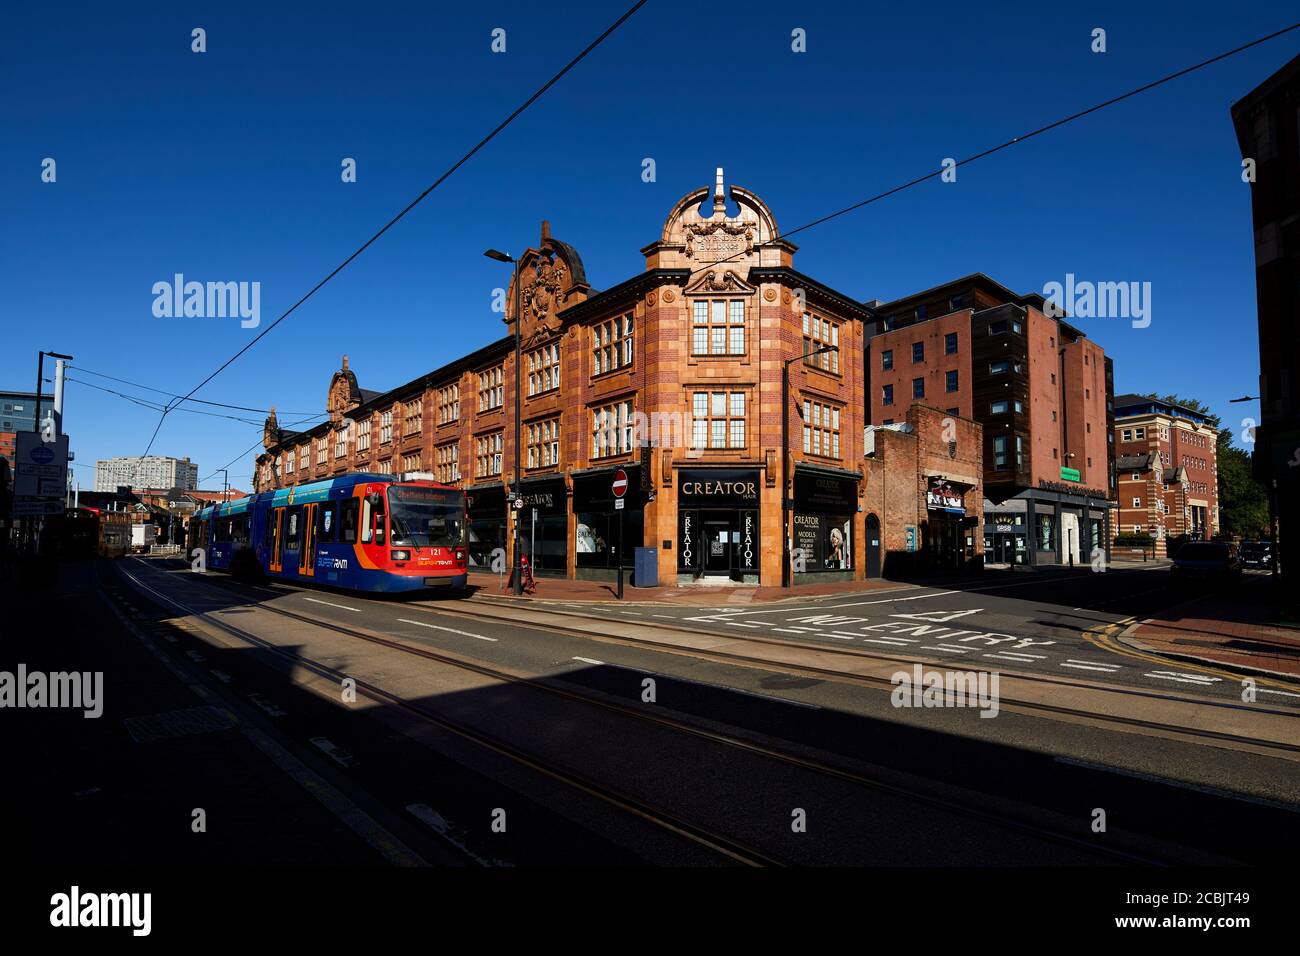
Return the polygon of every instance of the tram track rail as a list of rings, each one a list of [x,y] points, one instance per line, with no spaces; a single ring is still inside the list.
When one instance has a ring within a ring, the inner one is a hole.
[[[285,608],[259,603],[257,607],[280,617],[512,685],[525,687],[581,705],[632,719],[849,784],[970,819],[1004,830],[1063,845],[1124,865],[1165,866],[1178,861],[1167,856],[1104,845],[1030,820],[1020,819],[915,787],[907,786],[723,732],[665,714],[651,712],[610,698],[559,686],[553,679],[523,676],[477,660],[471,660]],[[357,680],[357,687],[375,699],[398,706],[457,734],[657,825],[717,851],[736,862],[758,866],[784,865],[783,861],[683,819],[679,815],[603,785],[567,768],[560,768],[513,745],[402,700],[377,687]],[[177,607],[245,641],[275,652],[277,646],[207,613],[190,608],[133,578],[136,583]],[[776,662],[719,653],[716,658],[770,669],[799,670]],[[291,660],[323,675],[341,679],[342,675],[331,667],[294,654]],[[404,606],[437,614],[502,623],[500,618],[434,609],[411,603]],[[520,626],[589,638],[591,633],[518,621]],[[202,582],[238,594],[240,586],[232,582],[214,580]],[[826,676],[857,677],[827,670]],[[299,589],[285,588],[285,593],[297,593]]]
[[[679,654],[769,670],[775,669],[892,690],[894,685],[887,679],[804,663],[796,663],[706,648],[687,647],[664,641],[595,632],[578,627],[516,619],[518,625],[564,635],[673,652]],[[1002,696],[1001,705],[1049,715],[1071,717],[1189,737],[1300,754],[1300,745],[1112,714],[1105,714],[1035,701],[1019,700]],[[1242,705],[1220,700],[1171,695],[1131,685],[1092,683],[1047,675],[1001,670],[1005,674],[1025,683],[1074,689],[1085,688],[1153,700],[1300,720],[1300,710]],[[930,659],[907,655],[882,653],[747,634],[743,636],[686,628],[656,620],[649,627],[698,637],[702,633],[757,644],[808,651],[849,659],[860,659],[884,663],[924,663]],[[503,624],[503,617],[474,610],[470,601],[453,606],[415,604],[407,605],[433,614]],[[592,620],[592,616],[547,609],[547,613],[582,620]],[[510,605],[485,601],[495,607],[511,609]]]

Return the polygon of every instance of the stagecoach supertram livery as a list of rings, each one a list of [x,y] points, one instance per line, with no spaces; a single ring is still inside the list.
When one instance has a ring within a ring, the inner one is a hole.
[[[205,548],[207,569],[231,571],[251,570],[254,565],[270,578],[323,584],[364,591],[395,592],[428,589],[464,589],[467,579],[467,553],[465,545],[465,495],[460,490],[429,481],[400,482],[379,474],[351,474],[334,479],[266,492],[201,509],[191,522],[188,548]]]

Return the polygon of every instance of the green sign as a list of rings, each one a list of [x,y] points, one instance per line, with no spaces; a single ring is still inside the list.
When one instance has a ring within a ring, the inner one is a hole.
[[[1080,472],[1076,469],[1064,467],[1060,469],[1060,477],[1064,480],[1078,483],[1081,479]]]

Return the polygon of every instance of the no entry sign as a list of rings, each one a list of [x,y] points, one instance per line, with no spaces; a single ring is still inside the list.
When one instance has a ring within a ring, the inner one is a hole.
[[[615,471],[612,487],[612,493],[617,498],[621,498],[624,496],[628,486],[628,478],[626,472],[621,468]]]

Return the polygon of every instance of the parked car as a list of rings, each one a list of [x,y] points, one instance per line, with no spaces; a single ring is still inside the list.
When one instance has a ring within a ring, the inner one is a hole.
[[[1243,541],[1239,547],[1238,551],[1241,563],[1244,568],[1265,569],[1270,569],[1272,564],[1272,546],[1270,541]]]
[[[1242,567],[1236,549],[1226,542],[1201,542],[1186,543],[1177,553],[1173,561],[1172,571],[1176,578],[1192,578],[1235,577],[1241,575]]]

